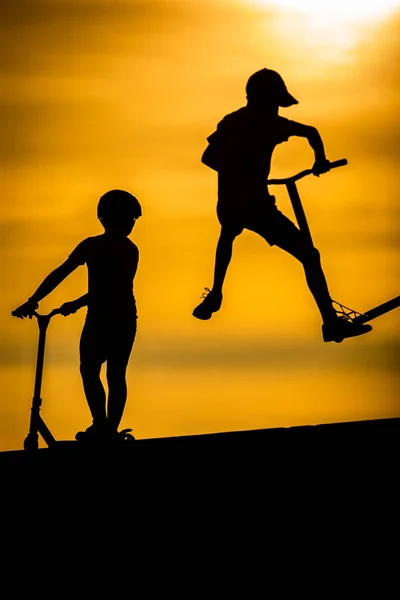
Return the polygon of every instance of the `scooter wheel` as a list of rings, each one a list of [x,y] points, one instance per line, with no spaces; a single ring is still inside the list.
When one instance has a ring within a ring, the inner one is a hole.
[[[24,449],[27,451],[32,451],[37,450],[39,446],[38,439],[38,434],[33,433],[29,433],[24,442]]]
[[[122,440],[130,442],[135,441],[135,439],[133,435],[129,433],[130,431],[131,433],[132,429],[123,429],[119,434]]]

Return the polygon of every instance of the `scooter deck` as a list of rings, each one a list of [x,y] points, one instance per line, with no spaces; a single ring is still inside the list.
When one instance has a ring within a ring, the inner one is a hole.
[[[400,306],[400,295],[394,298],[367,311],[364,313],[353,318],[352,320],[354,323],[361,324],[368,322],[391,311]]]

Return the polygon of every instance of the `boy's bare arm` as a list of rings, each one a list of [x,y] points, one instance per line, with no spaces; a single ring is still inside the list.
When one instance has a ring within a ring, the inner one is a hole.
[[[30,299],[31,300],[38,302],[40,301],[48,295],[69,275],[75,270],[77,266],[75,262],[72,261],[68,258],[64,263],[52,271],[44,280],[33,294]]]
[[[318,131],[315,127],[301,124],[302,123],[291,122],[291,135],[306,138],[314,152],[315,158],[315,162],[313,168],[314,174],[317,175],[329,171],[330,167],[330,162],[326,157],[324,145],[321,137]]]
[[[73,301],[79,309],[80,308],[88,305],[88,292],[77,299]]]
[[[48,295],[71,273],[77,268],[76,262],[68,258],[65,262],[50,273],[43,281],[31,297],[22,305],[13,312],[14,316],[21,318],[28,316],[31,317],[39,302]]]

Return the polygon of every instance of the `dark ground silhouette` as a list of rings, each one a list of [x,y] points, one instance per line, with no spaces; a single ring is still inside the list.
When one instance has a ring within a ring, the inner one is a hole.
[[[399,455],[400,417],[385,419],[303,426],[205,434],[160,438],[136,439],[134,443],[121,444],[111,447],[91,445],[83,445],[75,441],[60,441],[52,447],[39,449],[35,453],[22,450],[0,452],[0,465],[29,465],[38,466],[56,464],[72,465],[84,468],[87,464],[101,466],[107,461],[120,463],[128,469],[135,469],[139,463],[143,467],[153,450],[179,451],[179,456],[174,454],[173,460],[168,467],[171,472],[184,474],[184,469],[194,467],[190,463],[190,457],[186,451],[199,455],[210,470],[217,469],[212,463],[214,454],[207,454],[208,449],[215,449],[223,453],[216,458],[217,462],[223,456],[229,466],[233,468],[238,452],[243,457],[252,456],[252,465],[260,465],[268,471],[270,465],[279,465],[284,460],[289,460],[292,465],[307,455],[309,463],[300,464],[300,472],[313,471],[316,467],[324,469],[323,458],[331,456],[345,471],[349,466],[344,462],[358,460],[360,466],[382,459],[388,462],[397,461]],[[223,449],[233,450],[235,455],[224,454]],[[146,447],[151,453],[146,455]]]

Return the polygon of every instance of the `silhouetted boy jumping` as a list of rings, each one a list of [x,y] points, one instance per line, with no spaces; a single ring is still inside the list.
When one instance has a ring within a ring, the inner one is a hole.
[[[142,214],[141,207],[135,196],[123,190],[112,190],[102,196],[98,202],[97,215],[105,230],[103,234],[85,239],[75,248],[66,261],[48,275],[28,301],[14,311],[16,317],[31,317],[41,300],[49,294],[69,275],[79,266],[86,264],[88,269],[88,293],[73,301],[64,303],[59,311],[66,316],[85,306],[89,307],[80,340],[80,370],[87,402],[94,422],[87,430],[76,435],[77,440],[109,441],[118,440],[125,432],[117,433],[124,410],[127,396],[126,370],[136,334],[137,322],[136,304],[133,289],[133,281],[137,270],[139,254],[137,246],[128,238],[136,221]],[[106,395],[100,377],[102,363],[107,363],[108,402],[106,406]]]
[[[314,298],[323,320],[322,331],[324,341],[341,341],[345,338],[361,335],[373,329],[370,325],[353,323],[339,316],[334,309],[322,268],[318,250],[310,246],[303,234],[292,222],[277,209],[274,196],[270,196],[267,184],[273,150],[279,144],[294,136],[306,138],[315,154],[313,172],[317,176],[330,170],[330,163],[325,156],[324,145],[317,129],[278,116],[279,107],[288,107],[299,102],[289,93],[281,76],[273,70],[263,69],[251,75],[246,85],[247,105],[226,116],[218,123],[216,131],[206,139],[209,143],[202,157],[202,162],[218,173],[218,191],[217,214],[221,227],[216,253],[213,287],[203,295],[204,299],[193,311],[193,316],[206,321],[221,307],[223,282],[231,259],[234,239],[245,229],[253,231],[265,239],[270,246],[277,246],[289,253],[301,262],[304,268],[308,286]]]

